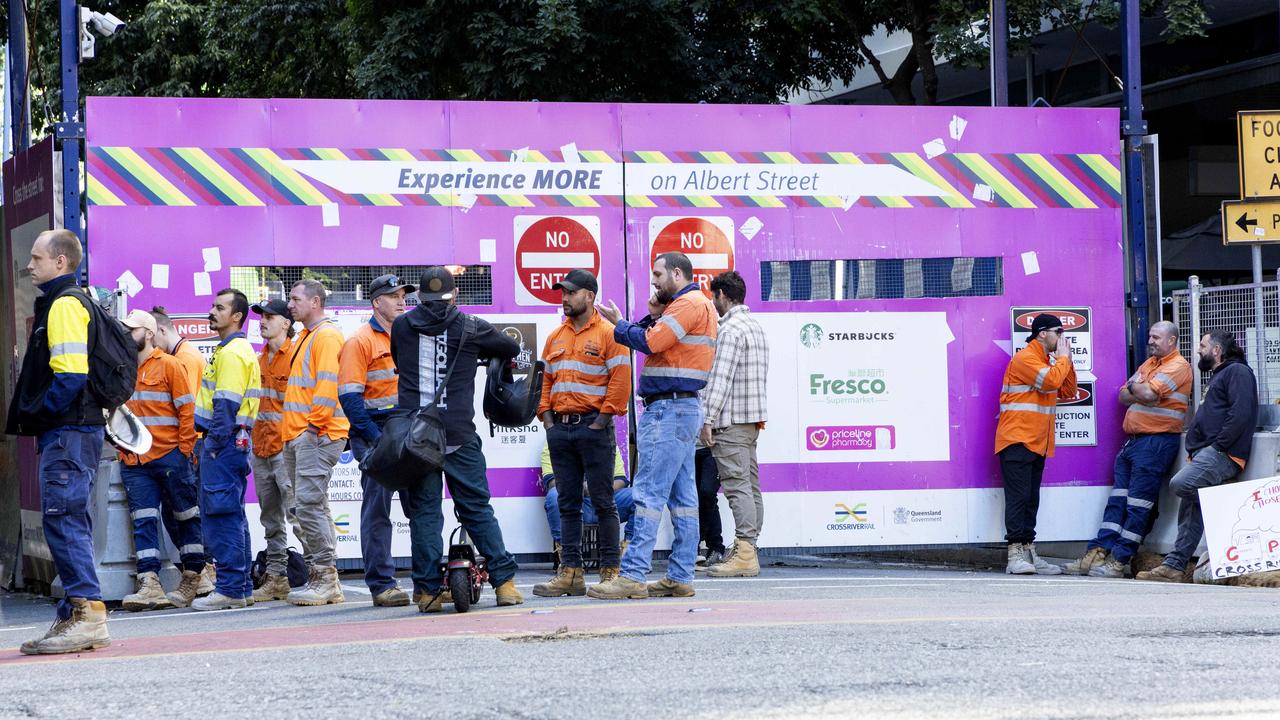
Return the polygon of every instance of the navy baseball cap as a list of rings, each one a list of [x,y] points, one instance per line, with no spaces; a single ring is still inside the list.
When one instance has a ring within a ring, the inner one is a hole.
[[[254,304],[250,306],[251,310],[260,315],[280,315],[292,321],[292,315],[288,308],[287,302],[282,299],[273,299],[265,302]]]
[[[552,289],[560,289],[567,290],[571,292],[583,289],[598,293],[598,285],[596,277],[589,271],[581,269],[575,269],[568,272],[563,279],[553,285]]]
[[[374,299],[382,295],[390,294],[402,289],[407,293],[411,293],[416,291],[416,286],[406,283],[401,283],[399,278],[394,274],[386,274],[378,277],[373,280],[369,286],[369,296],[370,300]]]

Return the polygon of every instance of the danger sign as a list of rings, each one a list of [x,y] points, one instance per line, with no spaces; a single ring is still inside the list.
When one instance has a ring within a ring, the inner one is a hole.
[[[599,278],[601,263],[600,240],[600,218],[593,216],[516,216],[514,222],[516,280],[515,285],[516,304],[528,306],[557,305],[561,303],[561,291],[552,288],[572,269],[587,269]]]
[[[726,217],[654,217],[649,221],[650,263],[656,260],[658,255],[669,252],[681,252],[689,257],[693,266],[694,278],[703,292],[710,296],[709,284],[715,276],[734,268],[734,242],[735,230],[732,218]]]

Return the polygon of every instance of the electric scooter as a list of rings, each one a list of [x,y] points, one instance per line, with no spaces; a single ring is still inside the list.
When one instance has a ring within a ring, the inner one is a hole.
[[[460,525],[450,534],[450,546],[446,558],[442,563],[442,573],[451,595],[455,611],[459,613],[467,612],[473,604],[479,602],[483,586],[488,581],[487,560],[476,549],[467,536],[465,529]]]

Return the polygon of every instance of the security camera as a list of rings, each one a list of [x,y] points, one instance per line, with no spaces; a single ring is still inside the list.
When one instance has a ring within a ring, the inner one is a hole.
[[[91,12],[90,21],[95,31],[104,37],[108,37],[125,28],[127,23],[110,13],[105,13]]]

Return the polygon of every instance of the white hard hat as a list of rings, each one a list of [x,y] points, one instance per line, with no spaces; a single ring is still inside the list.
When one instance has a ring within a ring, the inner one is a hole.
[[[142,423],[127,407],[122,405],[108,414],[104,411],[107,416],[107,421],[105,432],[107,439],[116,447],[124,452],[139,455],[147,454],[152,445],[152,435]]]

